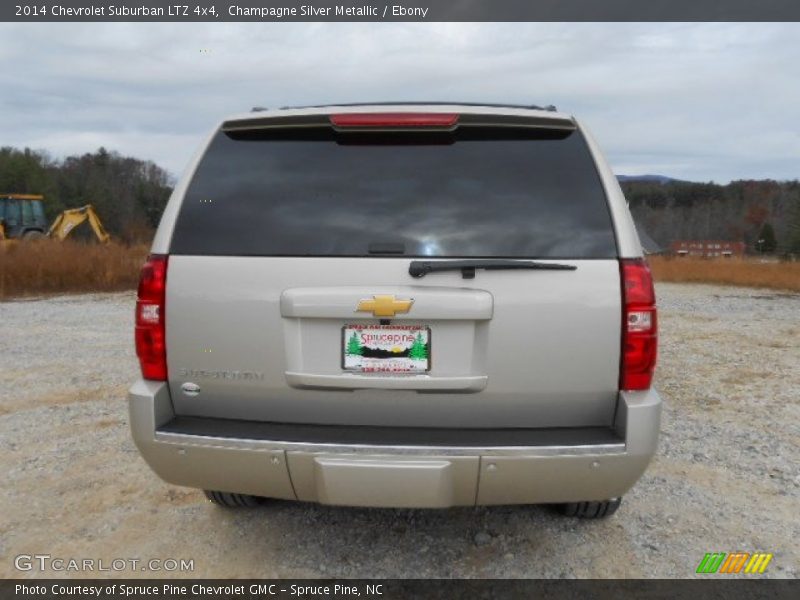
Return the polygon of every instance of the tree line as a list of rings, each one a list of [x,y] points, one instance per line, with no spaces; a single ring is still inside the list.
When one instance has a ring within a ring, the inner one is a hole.
[[[669,248],[670,243],[677,240],[698,240],[709,239],[745,242],[749,251],[755,253],[800,254],[800,181],[740,180],[726,185],[672,181],[662,183],[650,181],[626,181],[621,184],[637,226],[643,229],[663,248]]]
[[[44,194],[45,213],[49,224],[61,210],[93,204],[108,232],[116,239],[126,242],[145,241],[151,238],[172,190],[173,181],[168,172],[152,162],[124,156],[101,147],[96,152],[72,156],[59,160],[52,159],[46,152],[2,147],[0,151],[0,193]]]
[[[673,241],[712,239],[745,242],[751,252],[800,254],[800,181],[744,180],[727,184],[634,180],[621,183],[636,223],[663,248],[668,248]],[[120,240],[128,242],[150,240],[175,183],[167,171],[152,162],[124,156],[101,147],[95,152],[55,160],[45,152],[3,146],[0,150],[0,193],[44,194],[46,215],[51,222],[63,209],[93,204],[110,234]]]

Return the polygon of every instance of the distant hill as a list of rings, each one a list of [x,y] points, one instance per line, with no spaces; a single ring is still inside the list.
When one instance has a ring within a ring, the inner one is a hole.
[[[676,179],[661,175],[647,174],[643,175],[635,175],[631,176],[627,175],[617,175],[618,181],[627,183],[628,182],[648,182],[664,184],[679,181],[681,181]]]
[[[651,174],[640,179],[634,177],[620,178],[620,183],[639,231],[650,235],[658,247],[667,248],[675,240],[718,240],[744,242],[750,251],[755,251],[756,242],[767,235],[775,237],[777,253],[800,253],[800,181],[744,180],[733,181],[725,185],[681,181]]]
[[[0,193],[44,194],[46,218],[51,221],[64,209],[93,204],[109,233],[116,239],[128,242],[150,239],[172,190],[172,179],[166,171],[152,162],[122,155],[102,148],[93,153],[70,156],[60,160],[52,160],[46,152],[0,146]]]

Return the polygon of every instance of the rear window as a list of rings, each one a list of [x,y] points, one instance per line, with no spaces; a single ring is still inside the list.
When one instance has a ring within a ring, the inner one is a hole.
[[[26,224],[34,222],[34,216],[33,207],[34,203],[30,201],[23,201],[22,204],[23,220]]]
[[[32,202],[33,214],[35,220],[41,222],[45,221],[45,216],[43,210],[43,206],[41,202],[35,201],[37,202]]]
[[[616,246],[606,198],[594,163],[580,132],[531,129],[524,131],[463,127],[449,134],[337,134],[331,129],[233,133],[219,132],[204,155],[188,188],[173,234],[171,253],[191,255],[296,256],[366,256],[556,258],[615,258]]]

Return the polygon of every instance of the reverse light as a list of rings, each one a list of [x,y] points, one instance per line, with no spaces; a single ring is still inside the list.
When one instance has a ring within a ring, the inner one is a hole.
[[[627,313],[627,326],[629,332],[640,331],[649,331],[652,327],[652,314],[648,311],[632,311]]]
[[[136,349],[143,377],[150,380],[167,381],[166,347],[164,310],[168,256],[155,254],[149,256],[141,270],[137,296],[135,337]]]
[[[621,259],[620,264],[620,272],[622,288],[623,314],[622,348],[619,385],[621,390],[645,390],[650,388],[657,357],[657,314],[652,276],[645,259]]]
[[[445,127],[450,128],[456,126],[460,115],[453,113],[415,113],[350,113],[329,115],[330,122],[335,127],[377,128],[386,127]]]

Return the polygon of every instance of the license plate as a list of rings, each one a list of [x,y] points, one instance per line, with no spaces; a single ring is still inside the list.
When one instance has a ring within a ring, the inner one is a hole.
[[[345,325],[343,329],[342,344],[342,366],[344,370],[368,373],[424,373],[430,369],[431,344],[430,328],[423,326],[388,325]]]

